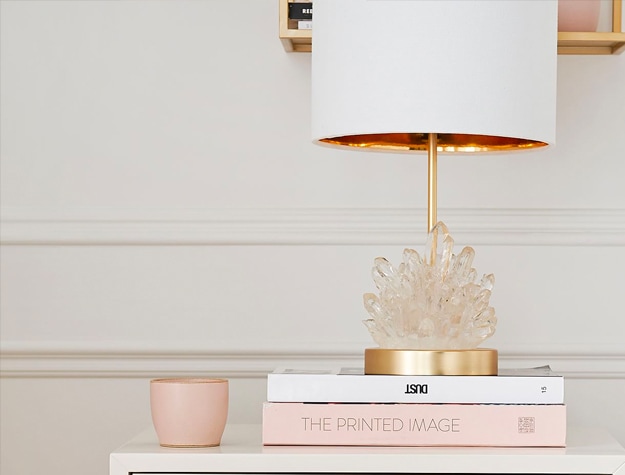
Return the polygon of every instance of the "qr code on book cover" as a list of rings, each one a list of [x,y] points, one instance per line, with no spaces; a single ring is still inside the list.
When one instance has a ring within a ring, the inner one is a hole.
[[[535,433],[535,417],[518,417],[518,433]]]

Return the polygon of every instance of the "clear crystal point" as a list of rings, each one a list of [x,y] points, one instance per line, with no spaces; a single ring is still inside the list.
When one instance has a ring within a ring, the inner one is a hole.
[[[371,318],[364,321],[375,342],[382,348],[425,349],[469,349],[477,347],[482,341],[494,334],[497,321],[493,307],[488,305],[494,283],[493,274],[484,275],[477,283],[477,272],[472,266],[475,253],[471,247],[465,247],[457,256],[453,254],[454,241],[445,225],[440,221],[428,235],[423,258],[414,249],[405,249],[399,266],[395,267],[385,258],[375,258],[372,275],[379,294],[364,294],[364,305]]]

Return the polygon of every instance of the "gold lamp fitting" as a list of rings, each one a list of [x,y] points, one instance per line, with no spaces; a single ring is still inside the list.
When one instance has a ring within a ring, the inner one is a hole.
[[[494,349],[485,348],[445,350],[390,349],[384,348],[367,348],[365,352],[365,374],[386,375],[463,375],[467,376],[486,375],[498,375],[498,352]]]

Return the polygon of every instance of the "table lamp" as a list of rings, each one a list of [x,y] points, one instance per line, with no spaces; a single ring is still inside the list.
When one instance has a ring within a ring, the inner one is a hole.
[[[498,371],[498,350],[477,347],[495,331],[496,316],[489,303],[494,277],[486,274],[480,281],[472,265],[474,250],[466,246],[458,255],[453,254],[453,240],[445,224],[437,221],[436,170],[438,153],[479,154],[537,149],[554,143],[555,131],[557,36],[557,1],[502,0],[315,0],[312,63],[312,132],[314,143],[348,149],[408,153],[428,153],[428,201],[426,250],[423,256],[413,249],[405,249],[402,262],[397,268],[384,258],[376,258],[372,276],[380,294],[364,294],[365,307],[371,317],[365,323],[378,347],[365,349],[365,374],[415,374],[496,375]]]

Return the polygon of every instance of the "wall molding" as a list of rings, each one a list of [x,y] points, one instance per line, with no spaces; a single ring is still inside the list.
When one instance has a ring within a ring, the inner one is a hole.
[[[420,245],[426,219],[424,209],[394,208],[321,208],[263,209],[146,209],[1,207],[0,243],[4,245]],[[439,217],[445,220],[458,244],[488,245],[595,246],[625,246],[625,209],[503,209],[439,209]]]
[[[125,346],[66,343],[3,342],[0,352],[0,377],[5,378],[149,378],[155,377],[212,375],[233,378],[263,378],[277,367],[286,366],[305,368],[313,368],[337,366],[363,366],[363,346],[351,344],[319,345],[306,345],[316,350],[303,350],[299,348],[225,347],[208,350],[197,347],[156,345],[140,343]],[[500,367],[530,367],[548,364],[556,371],[569,379],[625,379],[625,352],[623,348],[601,349],[586,348],[571,350],[564,347],[539,346],[533,347],[500,350]]]

